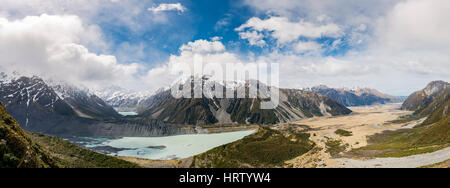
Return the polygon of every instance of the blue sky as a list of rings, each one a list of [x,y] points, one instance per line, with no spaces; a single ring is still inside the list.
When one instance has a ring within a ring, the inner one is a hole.
[[[123,43],[128,43],[131,45],[139,45],[143,42],[146,55],[139,57],[127,57],[131,59],[119,59],[129,63],[136,61],[152,64],[167,60],[170,54],[175,54],[179,53],[179,47],[191,41],[202,39],[210,39],[213,37],[221,37],[223,42],[227,48],[236,50],[236,51],[245,53],[251,50],[257,52],[259,48],[252,49],[247,45],[239,40],[239,35],[233,30],[246,22],[250,18],[258,14],[248,6],[239,1],[218,1],[202,0],[188,1],[157,1],[151,6],[155,6],[161,3],[181,3],[187,10],[183,12],[175,11],[168,11],[162,14],[169,18],[168,22],[160,23],[147,22],[144,15],[139,24],[146,29],[138,31],[134,31],[126,25],[118,24],[113,24],[109,21],[101,22],[97,23],[102,29],[105,34],[106,40],[110,41],[114,43],[111,50],[112,54],[121,49],[118,47]],[[144,12],[148,16],[152,16],[153,12]],[[100,17],[109,15],[99,15]]]
[[[447,20],[450,15],[450,2],[446,0],[339,0],[215,0],[13,0],[3,0],[0,9],[0,68],[31,74],[52,77],[96,89],[113,85],[135,90],[155,90],[171,83],[175,77],[169,73],[171,67],[191,63],[193,57],[201,57],[206,61],[222,63],[236,62],[243,63],[278,63],[280,67],[280,86],[292,88],[308,87],[323,84],[333,87],[370,87],[395,95],[405,95],[422,88],[432,80],[450,80],[450,62],[450,24]]]
[[[180,46],[189,42],[204,39],[209,40],[214,37],[220,37],[222,42],[228,50],[244,55],[250,53],[258,54],[267,53],[275,50],[286,51],[290,50],[288,46],[272,48],[276,42],[272,40],[268,40],[268,45],[264,47],[260,47],[249,45],[247,41],[240,40],[239,33],[234,30],[245,23],[252,17],[257,17],[262,19],[278,15],[273,13],[260,12],[238,0],[224,1],[196,0],[194,1],[183,0],[185,1],[154,1],[149,7],[158,5],[162,3],[180,3],[188,10],[181,12],[176,10],[163,12],[157,14],[163,14],[168,20],[162,23],[147,21],[146,18],[154,15],[151,11],[144,12],[138,18],[138,24],[144,29],[135,31],[128,24],[115,23],[111,20],[101,18],[111,16],[108,14],[98,14],[99,22],[92,21],[99,26],[100,26],[105,36],[105,40],[112,43],[111,48],[109,52],[116,55],[122,63],[142,62],[150,65],[157,64],[166,61],[171,54],[178,54]],[[339,56],[345,54],[351,46],[345,43],[346,35],[338,38],[324,37],[314,40],[324,45],[322,54],[326,56]],[[142,46],[144,54],[133,55],[129,53],[123,59],[120,53],[124,49],[120,46],[124,44],[135,46]],[[335,48],[331,48],[333,42],[338,39],[344,41]]]

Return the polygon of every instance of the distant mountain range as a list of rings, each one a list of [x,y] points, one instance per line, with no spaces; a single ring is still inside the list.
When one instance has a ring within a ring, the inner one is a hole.
[[[101,90],[95,91],[95,94],[101,98],[115,109],[118,111],[123,112],[136,112],[138,106],[140,102],[146,99],[147,99],[155,94],[154,92],[136,92],[132,91],[119,87],[111,87]]]
[[[171,91],[168,89],[160,92],[140,103],[138,108],[140,116],[148,117],[158,119],[166,122],[178,124],[198,124],[202,125],[207,124],[273,124],[283,122],[289,122],[316,116],[328,116],[343,115],[351,113],[349,109],[329,98],[312,92],[292,89],[280,89],[280,100],[279,105],[276,109],[264,110],[260,109],[261,98],[227,98],[205,97],[194,99],[186,98],[176,99],[171,95]],[[235,91],[242,87],[247,91],[252,87],[257,87],[262,88],[267,86],[257,81],[248,81],[244,83],[229,83],[224,84],[215,82],[203,77],[204,78],[193,78],[185,80],[183,84],[192,84],[195,82],[202,83],[202,86],[211,86],[217,84],[224,89]],[[264,90],[260,90],[259,96],[269,96],[269,93],[260,93]]]
[[[134,93],[118,88],[96,92],[102,96],[100,97],[86,89],[81,89],[69,83],[43,79],[37,76],[29,77],[17,75],[7,75],[3,73],[0,76],[0,100],[25,130],[63,136],[158,136],[190,133],[195,131],[194,127],[198,125],[251,124],[273,124],[281,122],[288,122],[316,116],[332,116],[350,114],[351,110],[329,98],[312,92],[292,89],[280,89],[280,103],[277,108],[269,110],[262,110],[259,105],[262,99],[241,98],[221,99],[204,97],[200,99],[176,99],[172,97],[169,89],[162,89],[155,93]],[[233,83],[231,88],[234,92],[239,88],[249,89],[250,87],[265,86],[256,81],[250,81],[246,83]],[[140,116],[124,117],[117,113],[114,107],[119,110],[136,110]],[[214,82],[205,79],[200,81],[204,84],[214,84]],[[259,93],[267,97],[269,93]],[[188,83],[194,81],[187,79]]]
[[[345,106],[354,106],[393,103],[402,101],[402,97],[396,97],[385,94],[373,89],[337,89],[321,86],[304,89],[280,89],[279,104],[275,109],[262,110],[259,105],[265,99],[257,98],[220,98],[210,97],[211,93],[197,99],[183,98],[177,99],[172,96],[170,87],[153,92],[133,92],[116,87],[94,92],[74,86],[69,83],[42,79],[36,76],[28,77],[17,75],[7,75],[3,73],[0,76],[0,100],[23,127],[26,131],[39,132],[57,135],[136,136],[157,136],[190,133],[195,131],[194,126],[201,125],[258,124],[263,125],[297,121],[306,118],[322,116],[333,116],[350,114],[352,112]],[[267,88],[259,91],[259,96],[269,96],[269,87],[257,81],[217,83],[205,77],[193,77],[182,80],[183,84],[198,82],[205,86],[217,85],[225,90],[235,91],[242,89],[246,91],[257,88]],[[117,111],[137,112],[138,116],[126,117],[121,115]],[[429,89],[425,93],[434,94],[433,89]]]
[[[329,97],[346,106],[361,106],[378,104],[397,103],[403,102],[406,97],[401,97],[393,96],[386,94],[380,92],[374,89],[366,88],[356,88],[352,89],[342,88],[330,88],[326,86],[323,85],[310,88],[305,88],[304,90],[313,92]]]

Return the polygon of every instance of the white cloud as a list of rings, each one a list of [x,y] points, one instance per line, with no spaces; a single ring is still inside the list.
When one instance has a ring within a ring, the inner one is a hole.
[[[149,11],[156,13],[167,11],[170,11],[175,10],[180,12],[184,12],[186,9],[186,7],[185,7],[179,3],[175,3],[177,4],[160,4],[159,6],[155,7],[148,8],[148,12]]]
[[[378,19],[376,27],[374,39],[365,53],[373,57],[377,57],[378,64],[391,68],[414,75],[423,76],[428,74],[428,77],[439,76],[443,79],[449,79],[450,65],[448,61],[450,58],[450,24],[447,18],[450,17],[450,2],[445,0],[409,0],[398,3],[386,16]]]
[[[230,25],[232,18],[233,15],[231,14],[224,14],[226,15],[215,24],[214,29],[215,31],[219,31],[224,29],[227,30],[227,28],[226,27]]]
[[[219,41],[215,40],[211,41],[203,40],[196,40],[198,41],[190,42],[187,44],[181,46],[180,49],[180,50],[182,53],[188,51],[195,53],[208,53],[221,52],[225,51],[225,46]]]
[[[181,67],[188,67],[192,71],[194,70],[194,63],[201,63],[202,66],[208,65],[213,67],[224,68],[224,65],[230,63],[243,63],[236,54],[227,52],[223,44],[219,41],[214,40],[210,41],[204,40],[195,40],[197,41],[190,42],[180,47],[180,55],[171,55],[167,63],[154,68],[148,71],[144,79],[150,85],[154,88],[166,87],[174,81],[178,80],[183,74],[193,74],[193,72],[184,72],[183,71],[181,75],[179,72],[175,72],[172,70],[177,70]]]
[[[76,15],[82,19],[84,23],[95,24],[103,23],[111,26],[124,27],[135,33],[144,32],[150,30],[156,25],[163,24],[170,24],[170,15],[166,14],[152,14],[148,12],[148,7],[154,6],[154,0],[79,0],[2,0],[0,8],[0,16],[10,19],[21,19],[27,16],[38,16],[42,14],[57,15]],[[92,50],[94,48],[88,48]]]
[[[223,37],[216,36],[209,38],[213,41],[219,41],[223,39]]]
[[[288,18],[284,17],[271,17],[267,19],[263,20],[257,17],[253,17],[244,24],[237,28],[236,27],[236,31],[243,32],[247,29],[260,32],[268,31],[271,36],[276,39],[281,44],[292,42],[302,37],[313,38],[318,38],[326,36],[333,37],[337,37],[341,35],[341,30],[339,26],[333,23],[322,25],[317,25],[313,23],[307,22],[302,20],[298,22],[291,22]]]
[[[450,1],[444,0],[411,0],[407,1],[401,2],[395,6],[392,12],[378,22],[377,30],[377,34],[381,42],[393,49],[398,49],[402,50],[409,49],[423,49],[434,50],[442,48],[449,48],[450,36],[450,23],[448,19],[450,16]]]
[[[269,12],[275,15],[278,15],[292,19],[296,19],[300,17],[306,20],[327,20],[340,25],[358,25],[362,23],[371,23],[374,18],[385,15],[393,6],[400,1],[386,0],[338,0],[340,1],[332,0],[254,0],[244,0],[244,4],[248,5],[261,13],[265,13]]]
[[[319,50],[321,48],[321,44],[320,44],[316,42],[297,42],[299,43],[295,44],[294,48],[297,52],[301,52],[314,51]]]
[[[82,43],[92,43],[101,42],[101,34],[95,25],[84,25],[79,17],[75,16],[51,16],[46,14],[39,16],[30,16],[20,20],[11,21],[4,18],[0,19],[0,65],[3,71],[18,71],[25,74],[39,75],[48,78],[68,81],[72,83],[90,87],[92,88],[117,83],[125,84],[133,81],[133,76],[141,67],[137,64],[128,64],[130,65],[119,64],[114,56],[106,55],[100,55],[90,52]]]
[[[245,32],[240,32],[239,35],[241,39],[243,39],[248,40],[248,41],[250,45],[259,46],[261,47],[266,45],[266,42],[263,40],[264,36],[256,31],[247,31]]]
[[[240,57],[238,54],[227,51],[223,47],[217,48],[213,46],[224,46],[218,41],[214,41],[199,40],[183,45],[180,49],[180,54],[171,56],[167,63],[150,70],[147,74],[145,78],[152,86],[157,88],[166,86],[179,78],[180,74],[171,74],[171,69],[186,66],[193,70],[194,63],[200,61],[204,67],[207,64],[218,67],[223,69],[225,64],[234,63],[240,63],[244,64],[253,63],[278,63],[280,66],[280,87],[297,88],[315,83],[318,84],[322,81],[353,80],[353,83],[357,82],[355,78],[359,78],[365,75],[371,75],[376,68],[371,67],[371,65],[362,65],[355,61],[339,59],[330,57],[326,58],[313,56],[305,57],[297,55],[292,55],[276,52],[248,59]],[[308,49],[315,49],[316,45],[320,46],[319,44],[304,42],[303,45],[311,45]]]
[[[341,46],[347,46],[351,50],[332,59],[325,56],[307,54],[306,56],[290,55],[290,52],[276,53],[265,57],[274,62],[280,62],[284,83],[293,87],[300,87],[322,83],[339,87],[364,86],[377,88],[389,93],[400,95],[407,95],[415,90],[419,89],[432,80],[450,80],[450,65],[448,61],[450,57],[450,23],[448,19],[450,15],[450,2],[445,0],[410,0],[394,1],[386,0],[374,1],[364,0],[358,1],[344,0],[340,1],[328,0],[319,1],[311,0],[300,0],[296,1],[284,0],[246,0],[245,3],[262,12],[270,12],[269,14],[294,20],[301,18],[305,20],[318,20],[322,23],[337,23],[346,36],[327,44],[330,49]],[[257,26],[256,31],[263,30],[268,26],[273,29],[267,29],[274,38],[278,40],[284,36],[284,41],[293,41],[297,35],[287,33],[273,36],[278,30],[268,24],[262,24],[265,20],[256,19],[250,26]],[[296,41],[293,46],[294,50],[301,46],[307,48]],[[292,29],[292,33],[297,29]]]

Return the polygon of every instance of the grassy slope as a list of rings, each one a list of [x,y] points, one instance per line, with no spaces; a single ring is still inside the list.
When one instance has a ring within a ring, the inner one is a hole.
[[[420,167],[423,168],[450,168],[450,159],[439,163],[438,163],[426,166]]]
[[[209,168],[213,167],[218,168],[229,168],[252,167],[275,167],[282,166],[286,160],[289,160],[305,153],[312,149],[315,145],[309,139],[310,134],[289,132],[282,132],[265,128],[260,128],[257,133],[248,136],[238,141],[222,146],[218,147],[207,152],[194,157],[194,161],[191,167],[204,167]]]
[[[4,106],[0,102],[0,168],[38,168],[59,167],[55,161],[46,152],[42,150],[40,146],[30,139],[30,137],[21,129],[19,125],[8,113]]]

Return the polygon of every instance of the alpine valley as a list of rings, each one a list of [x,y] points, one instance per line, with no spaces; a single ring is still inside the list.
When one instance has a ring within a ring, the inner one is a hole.
[[[373,89],[334,89],[323,86],[305,89],[279,89],[279,104],[275,109],[262,110],[260,105],[274,88],[255,80],[218,83],[205,76],[182,79],[170,86],[154,92],[133,92],[118,87],[92,92],[88,89],[65,82],[41,78],[37,76],[27,77],[16,73],[8,75],[2,72],[0,79],[0,102],[5,106],[2,133],[7,139],[2,141],[3,166],[34,167],[132,167],[325,167],[350,167],[338,157],[350,160],[360,157],[407,156],[414,154],[424,155],[428,152],[437,152],[448,145],[448,108],[445,104],[448,97],[449,83],[442,81],[432,82],[424,89],[410,95],[400,108],[396,103],[403,99],[384,94]],[[204,150],[200,149],[179,148],[178,151],[196,150],[186,158],[176,158],[183,155],[165,147],[190,147],[198,142],[186,138],[195,138],[189,135],[205,133],[217,138],[223,139],[223,144],[212,142]],[[177,91],[184,95],[193,94],[196,89],[210,88],[203,93],[201,98],[174,98],[171,90],[179,85],[192,85],[191,89]],[[10,144],[12,139],[20,140],[20,148],[34,148],[24,153],[17,153]],[[234,98],[216,98],[214,91],[232,91]],[[258,98],[237,97],[237,91],[245,91],[247,97],[252,89],[257,91]],[[166,152],[168,156],[161,155],[163,160],[154,161],[144,156],[153,156],[156,150]],[[87,162],[68,160],[61,156],[76,155],[82,160],[93,157],[94,161]],[[382,128],[375,128],[370,118],[385,122]],[[384,144],[389,140],[400,145],[394,150]],[[120,115],[118,111],[136,112],[137,115],[128,116]],[[182,141],[189,145],[183,146],[171,143]],[[333,166],[336,160],[341,161],[340,166]],[[416,146],[431,149],[414,150]],[[358,135],[366,135],[368,139],[361,139]],[[27,163],[16,162],[26,158]],[[407,129],[399,128],[403,126],[412,127]],[[70,142],[61,139],[55,136],[63,137]],[[143,143],[152,143],[149,147]],[[103,154],[121,156],[112,157]],[[233,131],[254,130],[243,132]]]

